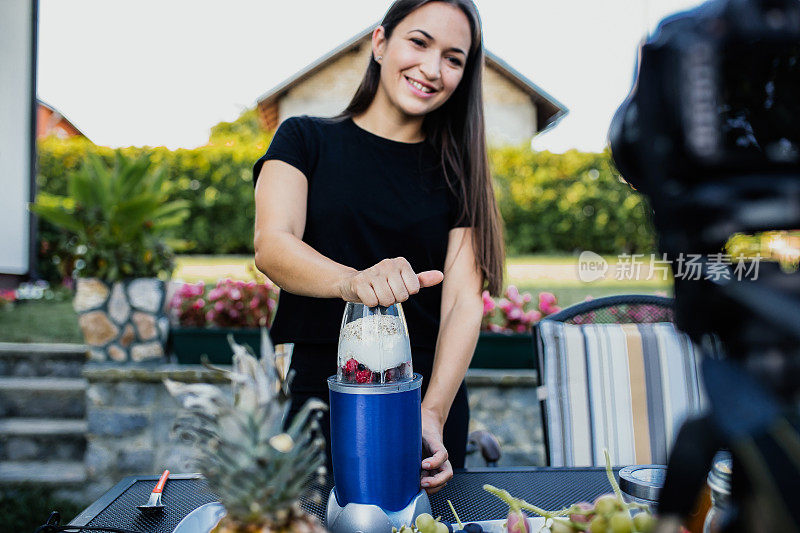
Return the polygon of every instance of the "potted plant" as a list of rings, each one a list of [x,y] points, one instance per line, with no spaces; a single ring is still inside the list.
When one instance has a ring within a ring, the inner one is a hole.
[[[79,323],[93,360],[118,362],[156,360],[164,357],[168,325],[164,304],[166,283],[174,270],[174,255],[166,240],[166,231],[180,224],[190,214],[186,201],[170,201],[165,169],[152,170],[148,155],[130,160],[117,150],[113,166],[108,167],[98,155],[90,154],[79,170],[68,176],[68,195],[62,196],[41,193],[29,209],[53,224],[70,232],[74,237],[77,281],[73,307],[79,315]]]
[[[251,264],[247,267],[253,277],[252,281],[244,281],[227,279],[219,280],[215,287],[209,287],[203,282],[184,284],[177,290],[169,303],[170,317],[173,325],[171,329],[171,349],[180,364],[200,364],[202,355],[208,356],[209,361],[218,364],[231,364],[231,353],[227,337],[230,332],[237,342],[248,345],[257,353],[260,349],[261,336],[259,328],[270,326],[277,305],[278,289]]]
[[[509,369],[534,367],[534,360],[531,331],[532,326],[543,317],[559,311],[556,296],[548,292],[540,293],[537,300],[537,307],[533,308],[533,299],[530,293],[520,293],[515,286],[509,285],[506,290],[503,298],[496,301],[485,290],[483,294],[484,306],[482,328],[471,365],[474,368],[500,368]]]

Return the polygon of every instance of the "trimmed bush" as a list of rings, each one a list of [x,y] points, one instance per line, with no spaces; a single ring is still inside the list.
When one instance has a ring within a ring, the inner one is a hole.
[[[490,153],[497,199],[504,222],[507,251],[510,255],[588,250],[603,254],[646,252],[654,250],[654,233],[648,217],[649,208],[643,198],[621,179],[612,166],[608,153],[582,153],[574,150],[561,154],[533,151],[517,147],[494,148]]]

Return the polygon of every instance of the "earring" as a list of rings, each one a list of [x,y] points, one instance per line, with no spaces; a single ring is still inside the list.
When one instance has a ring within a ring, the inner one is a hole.
[[[382,56],[380,55],[375,58],[376,62],[380,62],[382,60]]]

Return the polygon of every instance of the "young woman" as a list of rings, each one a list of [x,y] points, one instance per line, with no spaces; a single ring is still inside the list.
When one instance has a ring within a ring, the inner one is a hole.
[[[493,194],[486,153],[482,95],[483,46],[479,15],[471,0],[397,0],[372,35],[372,57],[360,86],[344,113],[335,118],[291,117],[280,125],[266,154],[255,164],[255,258],[257,267],[283,289],[271,334],[275,343],[294,342],[292,368],[297,372],[292,387],[294,412],[311,396],[328,401],[327,377],[336,373],[336,347],[345,301],[360,302],[370,306],[403,303],[412,349],[414,370],[423,375],[423,485],[429,493],[440,489],[464,463],[469,415],[464,378],[476,344],[482,315],[481,289],[497,294],[502,286],[503,249],[499,218]]]

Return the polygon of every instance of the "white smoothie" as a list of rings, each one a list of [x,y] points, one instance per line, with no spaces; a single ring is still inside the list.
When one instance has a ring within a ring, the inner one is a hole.
[[[411,354],[409,341],[400,318],[396,316],[380,315],[374,315],[357,319],[345,325],[340,332],[338,351],[338,359],[340,368],[351,358],[364,365],[374,372],[381,372],[395,367],[405,362],[411,362]]]

